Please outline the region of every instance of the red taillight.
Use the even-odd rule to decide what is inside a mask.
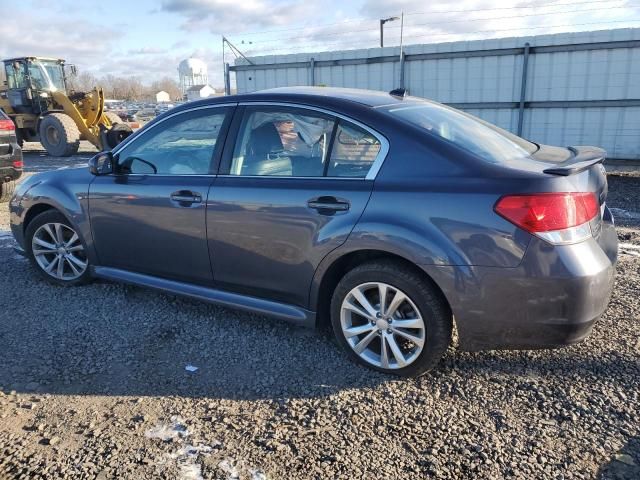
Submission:
[[[22,160],[17,160],[12,162],[13,167],[17,169],[22,169],[24,164]]]
[[[546,232],[562,230],[581,225],[592,220],[597,214],[599,209],[597,197],[592,193],[582,192],[571,192],[569,193],[543,193],[523,195],[508,195],[503,197],[496,203],[494,210],[501,216],[523,229],[532,233]]]
[[[15,126],[12,120],[8,119],[0,119],[0,131],[13,131],[15,130]]]

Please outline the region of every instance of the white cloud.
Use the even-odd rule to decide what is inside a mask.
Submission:
[[[264,0],[163,0],[160,8],[164,11],[177,14],[186,17],[183,28],[187,30],[202,29],[217,33],[246,30],[250,28],[263,28],[288,25],[294,22],[306,20],[318,10],[312,4],[298,0],[282,3]]]
[[[317,2],[295,0],[161,0],[151,16],[148,5],[139,8],[145,12],[136,17],[123,12],[108,18],[89,3],[66,0],[15,0],[11,15],[21,21],[5,22],[0,30],[0,57],[5,58],[24,55],[37,55],[63,58],[99,76],[107,74],[137,76],[147,83],[163,76],[177,77],[178,61],[193,55],[208,62],[211,83],[216,87],[222,85],[220,39],[210,33],[224,33],[247,55],[279,54],[377,47],[379,42],[379,19],[405,12],[404,44],[447,42],[464,39],[533,35],[557,31],[590,30],[626,26],[619,24],[581,25],[589,23],[640,19],[638,0],[556,0],[542,4],[539,0],[521,0],[514,3],[501,0],[462,0],[456,4],[441,0],[362,0],[356,5],[336,0]],[[397,45],[399,41],[399,21],[385,24],[385,45]],[[154,31],[155,23],[174,27],[171,32]],[[538,8],[512,8],[535,4]]]
[[[75,63],[88,63],[107,56],[111,49],[112,43],[108,38],[114,33],[108,28],[84,22],[78,24],[72,20],[58,19],[54,22],[47,18],[36,18],[26,22],[5,22],[0,30],[0,54],[4,58],[8,56],[21,56],[32,55],[65,58]],[[100,42],[95,42],[97,28],[100,32]]]
[[[556,0],[542,4],[531,0],[509,3],[499,0],[465,0],[455,3],[439,0],[427,3],[422,0],[365,0],[357,12],[361,15],[344,23],[324,25],[318,27],[275,34],[270,38],[255,38],[251,44],[246,43],[250,55],[278,54],[363,48],[371,48],[379,45],[379,19],[399,15],[404,11],[404,44],[436,43],[483,38],[526,36],[565,31],[594,30],[629,26],[620,22],[638,21],[640,16],[640,6],[627,0]],[[399,45],[400,21],[394,21],[384,25],[385,46]]]
[[[164,54],[168,53],[167,49],[160,48],[154,47],[144,47],[136,49],[130,49],[127,54],[134,55],[153,55]]]

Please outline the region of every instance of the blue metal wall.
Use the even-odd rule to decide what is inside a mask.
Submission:
[[[533,47],[528,63],[522,136],[537,142],[560,145],[590,144],[605,147],[610,158],[640,159],[640,29],[621,29],[436,44],[408,45],[404,50],[407,59],[404,63],[405,85],[411,94],[457,105],[465,110],[511,131],[517,131],[519,109],[512,103],[520,101],[523,59],[522,52],[507,54],[505,49],[521,49],[527,42]],[[307,85],[313,84],[340,87],[351,87],[388,91],[400,85],[400,61],[389,61],[390,56],[399,56],[399,47],[355,50],[255,57],[251,59],[257,69],[241,60],[234,67],[238,92],[242,93],[280,86]],[[627,42],[624,48],[583,48],[600,42]],[[476,52],[471,56],[455,58],[432,58],[438,52],[446,56],[456,52]],[[543,53],[546,46],[563,46],[566,50]],[[602,106],[602,100],[616,100],[613,105]],[[327,65],[337,60],[346,61],[344,65]],[[312,72],[308,63],[313,58],[316,64]],[[529,102],[556,102],[538,106]],[[430,54],[427,59],[415,58],[420,54]],[[582,101],[580,105],[558,103]],[[348,63],[361,60],[360,64]]]

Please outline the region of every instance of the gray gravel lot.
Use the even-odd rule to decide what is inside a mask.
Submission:
[[[451,347],[439,369],[418,380],[401,380],[374,373],[350,363],[326,333],[299,329],[259,317],[133,287],[99,282],[80,288],[57,288],[41,281],[27,261],[13,253],[6,203],[0,209],[0,478],[94,478],[103,479],[175,478],[266,479],[346,478],[573,478],[640,479],[640,221],[633,214],[639,212],[640,177],[610,177],[610,205],[628,214],[620,224],[621,253],[616,287],[609,309],[585,343],[556,351],[461,353]],[[67,162],[44,157],[31,147],[24,156],[28,171],[46,170]],[[71,162],[83,163],[93,152],[89,147]]]

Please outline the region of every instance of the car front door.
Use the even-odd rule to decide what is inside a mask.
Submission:
[[[316,267],[327,254],[345,241],[367,204],[373,185],[373,177],[387,150],[386,139],[362,125],[316,109],[287,106],[256,105],[237,112],[229,136],[236,141],[227,141],[220,172],[210,192],[207,211],[207,229],[215,281],[223,288],[241,293],[258,296],[307,307],[309,289]]]
[[[109,175],[99,176],[91,183],[89,194],[89,206],[92,231],[100,265],[194,283],[211,284],[213,280],[206,238],[206,204],[208,192],[213,180],[233,107],[227,106],[206,106],[170,115],[125,145],[115,155],[115,172]]]

